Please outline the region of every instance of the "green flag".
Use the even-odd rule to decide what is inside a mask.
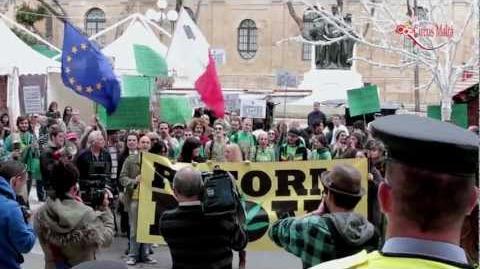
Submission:
[[[134,47],[134,53],[138,72],[146,76],[156,77],[159,76],[168,76],[168,69],[167,64],[164,58],[148,46],[141,45],[135,44]]]
[[[162,96],[160,99],[160,119],[167,122],[171,124],[180,123],[186,123],[192,119],[192,114],[193,110],[187,98],[183,96],[178,97],[176,96]]]

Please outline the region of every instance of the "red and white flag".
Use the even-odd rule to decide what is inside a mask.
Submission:
[[[193,81],[196,89],[200,95],[203,102],[214,112],[217,117],[224,117],[224,100],[222,91],[217,74],[215,62],[210,52],[210,46],[198,27],[187,12],[182,8],[167,56],[167,62],[171,63],[174,62],[174,65],[182,68],[184,73]]]

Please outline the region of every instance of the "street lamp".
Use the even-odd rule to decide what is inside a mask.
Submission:
[[[156,9],[148,9],[145,14],[145,15],[149,20],[154,21],[160,24],[161,24],[166,20],[170,21],[171,27],[171,31],[173,34],[175,24],[175,20],[176,22],[178,18],[178,12],[175,10],[166,10],[168,6],[168,2],[165,0],[158,0],[156,4],[159,10],[159,11],[154,10]]]
[[[165,0],[158,0],[157,3],[157,7],[161,10],[163,10],[167,8],[168,4],[169,3]]]

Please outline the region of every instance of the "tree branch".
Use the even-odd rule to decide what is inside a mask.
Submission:
[[[303,33],[304,28],[303,19],[298,16],[295,10],[291,1],[290,0],[286,2],[288,9],[290,15],[293,19],[297,25],[299,29],[300,33]]]
[[[367,63],[367,64],[382,68],[402,69],[412,66],[416,64],[416,62],[409,62],[402,64],[389,64],[377,62],[363,57],[354,57],[350,59],[353,61],[358,61]]]
[[[183,5],[183,0],[176,0],[176,11],[179,12],[180,12],[180,10]]]
[[[202,4],[202,0],[198,0],[197,3],[196,9],[194,17],[194,21],[197,22],[199,17],[201,5]]]

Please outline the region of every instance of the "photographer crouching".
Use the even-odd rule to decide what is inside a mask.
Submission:
[[[78,157],[76,163],[80,173],[80,178],[79,182],[81,193],[81,197],[85,203],[95,209],[101,205],[106,188],[109,189],[114,195],[118,194],[118,188],[113,183],[111,179],[111,172],[112,164],[111,155],[105,147],[105,139],[101,131],[92,131],[88,137],[88,149],[81,153]]]
[[[54,193],[38,211],[35,215],[34,228],[37,233],[42,248],[45,254],[45,269],[65,268],[69,268],[86,261],[90,261],[95,259],[95,253],[99,247],[107,247],[111,244],[114,233],[114,229],[113,216],[109,208],[109,201],[107,193],[104,195],[102,203],[97,212],[83,203],[79,195],[79,188],[78,183],[79,177],[79,173],[76,167],[71,163],[65,160],[54,161],[51,172],[50,184]]]

